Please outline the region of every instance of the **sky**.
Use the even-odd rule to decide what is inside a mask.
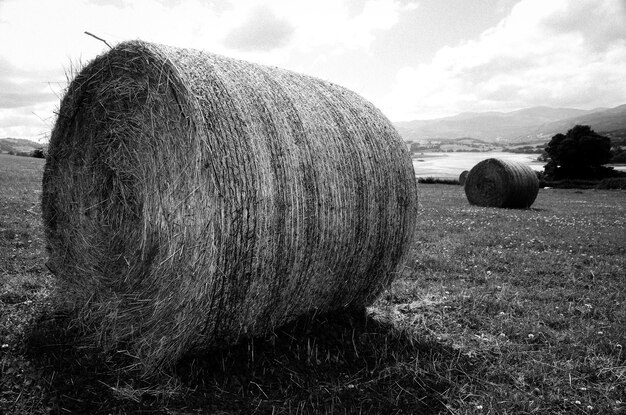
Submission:
[[[588,109],[626,104],[626,0],[223,0],[0,0],[0,136],[45,141],[55,121],[54,114],[71,74],[109,47],[83,32],[88,31],[113,45],[125,40],[138,39],[182,47],[195,48],[271,66],[277,66],[331,81],[357,92],[378,107],[392,121],[439,118],[465,112],[508,111],[535,106],[567,107]]]

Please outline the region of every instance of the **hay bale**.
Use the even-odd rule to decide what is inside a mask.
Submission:
[[[464,186],[466,195],[470,204],[489,207],[514,208],[529,208],[535,200],[538,193],[539,183],[536,175],[530,167],[520,163],[491,158],[480,162],[469,171]]]
[[[237,342],[243,336],[261,335],[306,313],[366,306],[389,284],[413,233],[417,207],[416,182],[410,157],[398,133],[380,111],[353,92],[324,81],[276,68],[266,67],[198,51],[134,41],[121,44],[88,64],[67,87],[52,134],[43,181],[43,210],[50,265],[60,281],[62,293],[82,307],[81,318],[93,327],[100,344],[110,348],[124,342],[149,372],[172,363],[187,351],[205,350]]]
[[[466,170],[462,172],[459,177],[459,184],[463,186],[465,184],[467,177],[467,176],[469,172],[470,171]]]

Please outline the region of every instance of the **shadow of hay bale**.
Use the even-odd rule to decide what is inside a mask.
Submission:
[[[358,413],[436,413],[444,409],[444,393],[451,385],[428,365],[433,360],[453,360],[458,364],[458,352],[440,344],[417,339],[387,323],[374,319],[362,312],[351,312],[302,317],[265,338],[247,340],[239,344],[202,355],[186,355],[175,368],[175,375],[149,380],[139,377],[141,373],[118,369],[125,361],[132,362],[127,356],[103,354],[81,342],[80,328],[73,326],[68,315],[40,320],[29,334],[27,350],[47,387],[45,393],[52,413],[126,413],[133,412],[166,413],[190,412],[249,413],[337,412]],[[429,356],[423,363],[418,356]]]
[[[43,387],[43,401],[46,411],[35,411],[42,408],[33,408],[33,413],[106,413],[124,413],[138,408],[123,402],[116,402],[106,384],[114,381],[116,373],[115,368],[101,350],[86,342],[82,328],[78,326],[70,313],[57,311],[40,316],[28,329],[24,340],[25,356],[30,359],[31,364],[39,373],[40,382],[39,387]]]

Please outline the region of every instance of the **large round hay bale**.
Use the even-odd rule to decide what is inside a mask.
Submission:
[[[475,165],[469,172],[466,179],[464,189],[469,202],[474,205],[490,207],[511,208],[529,208],[535,200],[538,193],[539,183],[536,175],[532,169],[526,165],[516,162],[491,158],[482,161]]]
[[[465,182],[466,182],[467,176],[469,172],[468,170],[465,170],[460,174],[459,179],[459,184],[462,186],[464,186]]]
[[[51,268],[59,279],[63,294],[83,308],[81,315],[105,347],[124,343],[149,371],[171,363],[187,351],[204,350],[236,342],[243,336],[259,335],[307,313],[361,307],[370,303],[391,281],[413,233],[417,206],[416,180],[410,157],[398,133],[378,109],[353,92],[324,81],[277,68],[261,66],[200,51],[134,41],[121,44],[89,63],[68,86],[52,133],[43,182],[43,213]]]

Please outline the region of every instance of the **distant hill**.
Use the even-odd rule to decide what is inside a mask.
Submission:
[[[35,142],[35,141],[25,139],[7,138],[0,138],[0,153],[22,154],[30,154],[33,150],[46,147],[47,144]]]
[[[584,110],[568,108],[534,107],[506,113],[502,112],[464,113],[455,116],[430,120],[421,120],[393,123],[405,141],[418,142],[426,142],[435,139],[454,139],[464,137],[468,137],[500,145],[511,145],[527,142],[534,142],[547,141],[555,134],[560,132],[564,133],[575,125],[580,124],[590,125],[596,132],[606,132],[626,129],[626,104],[613,108],[599,108],[591,110]]]
[[[617,107],[600,111],[590,113],[567,119],[556,121],[543,126],[544,131],[554,131],[554,133],[562,132],[564,133],[574,125],[579,124],[591,126],[596,132],[605,132],[616,131],[626,129],[626,104]]]

